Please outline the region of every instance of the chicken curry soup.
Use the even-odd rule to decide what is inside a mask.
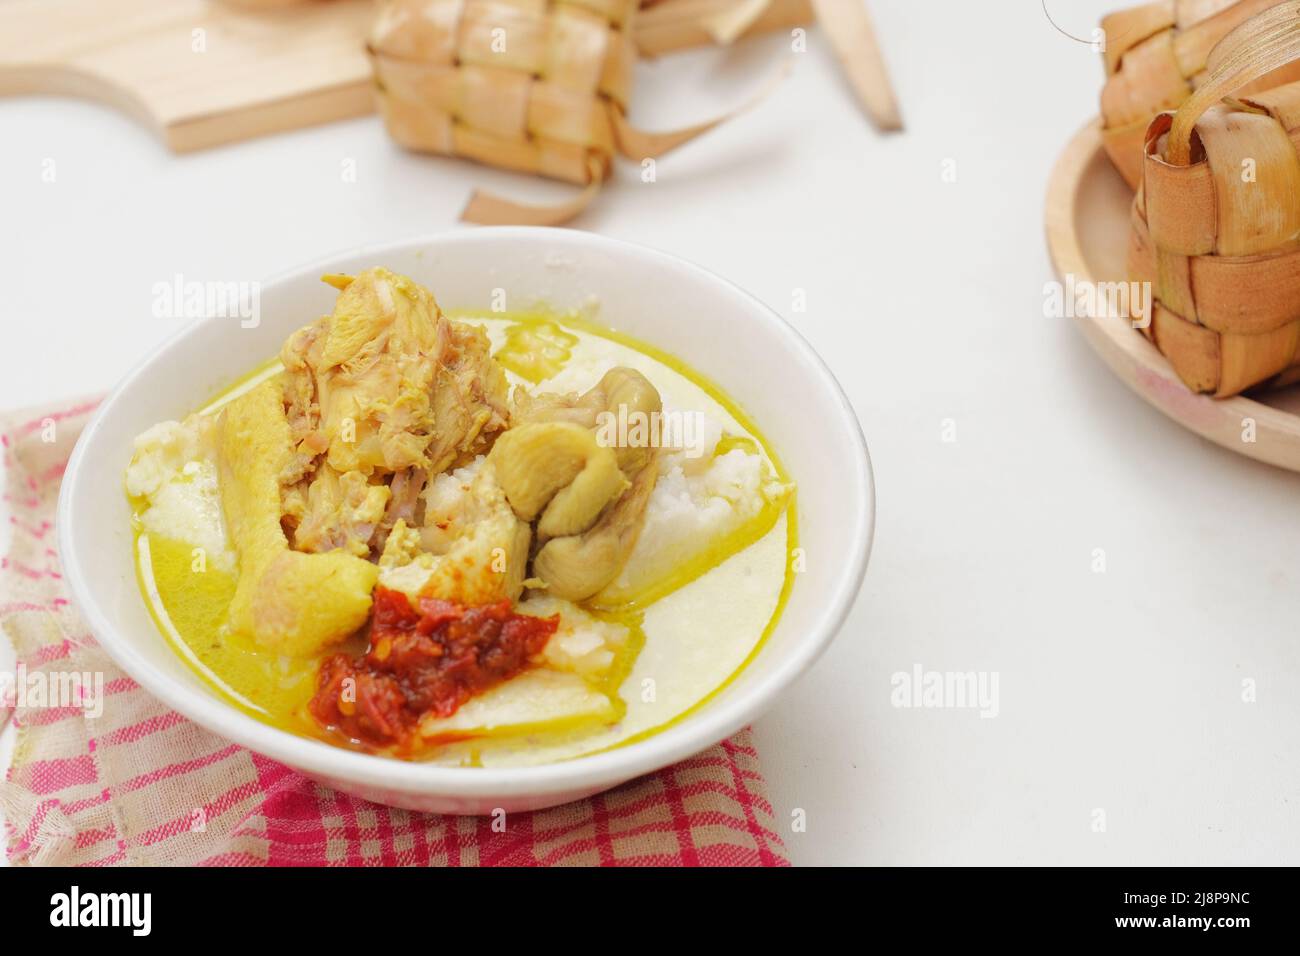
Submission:
[[[755,427],[719,389],[671,356],[573,315],[442,313],[431,294],[410,279],[377,268],[352,276],[326,276],[340,291],[334,312],[290,335],[279,357],[185,420],[157,424],[138,437],[125,481],[134,509],[137,567],[143,592],[163,634],[202,677],[244,710],[276,726],[343,746],[399,757],[470,766],[551,762],[603,750],[655,733],[704,703],[742,668],[774,625],[792,582],[789,556],[795,548],[794,491]]]

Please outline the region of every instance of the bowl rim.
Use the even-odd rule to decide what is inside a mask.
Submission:
[[[309,774],[403,792],[479,798],[501,795],[546,795],[611,785],[671,765],[733,735],[752,721],[825,651],[844,623],[859,593],[871,552],[875,520],[875,486],[869,453],[859,420],[835,375],[794,326],[755,296],[705,267],[649,246],[575,230],[509,226],[423,233],[387,242],[350,247],[274,274],[262,287],[293,281],[305,273],[330,271],[330,265],[345,257],[390,255],[418,247],[518,239],[563,245],[576,250],[603,247],[693,273],[705,281],[723,285],[749,306],[753,320],[765,323],[828,382],[851,440],[852,480],[865,494],[859,517],[850,534],[856,545],[831,586],[831,595],[805,629],[805,636],[781,662],[742,695],[724,697],[653,736],[589,755],[537,766],[463,768],[408,761],[345,749],[266,724],[220,698],[183,686],[154,665],[120,634],[91,595],[88,572],[76,548],[75,490],[80,486],[85,451],[109,414],[154,363],[205,323],[222,320],[210,316],[188,323],[147,353],[111,390],[85,428],[70,457],[61,488],[56,519],[63,572],[74,604],[107,654],[151,695],[214,734]]]

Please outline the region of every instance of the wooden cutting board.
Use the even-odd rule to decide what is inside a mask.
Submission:
[[[361,41],[375,12],[371,0],[340,0],[253,12],[219,0],[0,0],[0,94],[55,93],[101,100],[157,128],[171,149],[184,151],[370,112],[373,108],[369,66]]]
[[[156,128],[172,150],[186,151],[373,112],[374,107],[370,65],[362,43],[375,13],[375,0],[320,0],[277,9],[247,10],[228,0],[0,0],[0,95],[38,93],[72,95],[103,101]],[[653,55],[711,41],[697,23],[702,14],[738,0],[661,0],[638,15],[637,42],[643,53]],[[809,0],[776,0],[748,32],[786,28],[810,19]]]

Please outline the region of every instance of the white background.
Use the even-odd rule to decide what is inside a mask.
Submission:
[[[1117,383],[1066,320],[1043,317],[1043,284],[1052,278],[1042,235],[1043,198],[1050,165],[1071,134],[1095,112],[1102,70],[1096,53],[1052,30],[1035,0],[988,3],[875,0],[872,6],[908,124],[905,134],[881,137],[859,116],[818,30],[790,79],[760,108],[661,161],[653,185],[627,164],[578,226],[672,251],[740,283],[791,319],[827,360],[853,400],[872,451],[878,483],[878,533],[864,591],[830,652],[755,728],[777,816],[795,863],[1296,863],[1300,846],[1300,656],[1296,651],[1300,564],[1300,478],[1235,456],[1180,430]],[[371,118],[177,158],[141,127],[98,106],[57,99],[0,100],[0,408],[106,389],[175,324],[151,316],[152,285],[178,274],[201,280],[256,279],[345,247],[449,228],[474,184],[528,199],[567,196],[571,190],[455,161],[403,154]],[[640,67],[633,120],[660,129],[703,118],[748,96],[783,56],[784,41],[770,37],[734,51],[683,54]],[[992,720],[970,711],[892,708],[890,675],[913,668],[998,672],[1001,712]],[[1056,0],[1058,23],[1086,38],[1109,3]],[[794,289],[806,289],[808,312],[791,314]],[[1242,702],[1242,680],[1256,681],[1258,702]],[[806,833],[789,832],[794,810],[806,813]],[[44,160],[56,161],[57,182],[41,182]],[[941,181],[944,160],[956,160],[957,182]],[[941,442],[943,420],[955,421],[956,443]],[[1105,549],[1106,573],[1092,572],[1095,548]],[[356,160],[357,182],[341,181],[346,159]]]

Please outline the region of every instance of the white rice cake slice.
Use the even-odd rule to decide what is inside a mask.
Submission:
[[[787,490],[767,477],[764,458],[735,448],[700,464],[665,455],[661,472],[647,506],[645,522],[631,555],[617,578],[596,596],[597,604],[617,605],[656,585],[696,559],[722,544],[726,537],[757,518],[770,501],[785,494]]]
[[[135,439],[134,455],[126,473],[126,489],[130,496],[149,502],[140,519],[143,530],[148,534],[185,543],[203,552],[205,560],[218,570],[230,573],[236,569],[236,558],[226,532],[210,435],[211,417],[192,415],[183,422],[168,421],[153,426]]]
[[[609,724],[620,718],[619,710],[610,698],[594,689],[582,678],[574,674],[539,668],[527,671],[469,700],[448,718],[427,717],[421,722],[420,731],[425,738],[496,735],[547,730],[564,730],[588,724]]]

